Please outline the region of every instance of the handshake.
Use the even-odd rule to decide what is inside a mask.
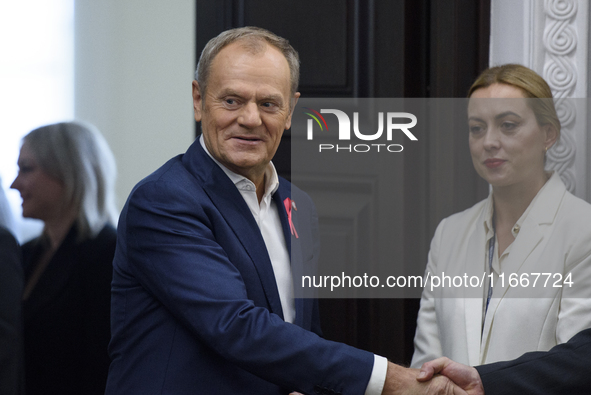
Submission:
[[[420,370],[406,368],[389,362],[385,385],[382,394],[392,394],[401,395],[406,394],[437,395],[484,395],[484,389],[479,374],[475,368],[458,363],[444,357],[423,364]]]
[[[406,368],[388,361],[388,367],[386,379],[382,393],[382,395],[484,395],[484,389],[478,372],[475,368],[455,362],[445,357],[442,357],[423,364],[421,370]],[[293,392],[289,395],[303,395],[297,392]]]

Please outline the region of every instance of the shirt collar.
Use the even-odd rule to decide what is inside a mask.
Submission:
[[[239,187],[239,184],[248,183],[254,185],[251,180],[230,170],[211,155],[204,142],[203,134],[201,134],[199,141],[202,147],[207,154],[224,172],[228,176],[235,186]],[[264,196],[270,196],[275,193],[279,186],[278,174],[272,162],[269,162],[265,170],[265,191]]]
[[[546,182],[538,192],[525,211],[512,228],[512,235],[516,238],[521,228],[523,223],[532,209],[539,197],[543,192],[546,188],[549,183],[551,177],[553,177],[555,172],[548,172],[549,176]],[[484,222],[485,230],[487,235],[487,239],[491,237],[494,233],[493,223],[492,219],[494,211],[493,196],[492,189],[489,195],[485,208],[485,213]]]

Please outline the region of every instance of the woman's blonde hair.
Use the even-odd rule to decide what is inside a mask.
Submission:
[[[551,89],[545,80],[534,71],[522,65],[516,64],[507,64],[499,66],[492,67],[483,71],[470,88],[468,94],[469,98],[476,90],[488,87],[496,83],[510,85],[521,89],[527,98],[536,99],[529,101],[530,107],[533,111],[539,125],[551,125],[556,129],[558,138],[560,137],[561,124],[557,115],[554,103]]]
[[[89,124],[78,122],[65,122],[44,126],[32,131],[23,138],[23,142],[32,152],[41,168],[48,174],[62,181],[65,187],[67,203],[78,211],[76,222],[80,240],[96,236],[106,223],[115,224],[117,213],[115,204],[114,187],[116,176],[116,168],[114,156],[107,143],[96,127]]]

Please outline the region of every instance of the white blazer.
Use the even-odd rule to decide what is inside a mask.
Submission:
[[[419,367],[425,362],[441,356],[469,365],[477,365],[516,358],[528,351],[546,351],[557,344],[566,342],[580,330],[591,327],[591,205],[569,193],[555,172],[530,204],[526,217],[521,219],[521,227],[501,268],[505,275],[504,288],[497,282],[483,323],[484,288],[463,292],[458,290],[455,297],[442,298],[428,287],[423,290],[414,343],[413,367]],[[446,218],[440,223],[431,242],[426,275],[463,275],[483,277],[488,265],[488,247],[485,222],[492,216],[492,195],[469,209]],[[544,297],[522,297],[524,288],[511,288],[507,277],[512,273],[522,274],[541,273],[552,273],[553,277],[543,289]],[[570,272],[573,286],[553,287],[556,280],[555,273],[561,274],[564,280]],[[530,285],[536,277],[529,275]],[[546,275],[537,280],[546,281]]]

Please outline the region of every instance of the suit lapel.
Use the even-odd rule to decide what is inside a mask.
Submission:
[[[290,257],[293,279],[299,278],[299,274],[297,270],[303,262],[302,253],[299,243],[292,236],[285,204],[285,199],[291,198],[291,184],[280,177],[280,185],[273,198],[277,206],[282,226],[283,232]],[[304,318],[308,315],[305,313],[308,303],[303,298],[294,298],[294,302],[296,312],[294,324],[304,328]],[[298,217],[292,207],[292,222],[296,230],[298,229]],[[291,247],[293,243],[294,248]]]
[[[523,223],[519,234],[513,243],[509,255],[501,268],[502,273],[504,273],[504,282],[497,281],[494,287],[492,297],[490,301],[483,326],[481,348],[481,357],[485,357],[487,345],[490,343],[490,334],[496,312],[505,297],[510,293],[509,276],[513,273],[519,273],[520,268],[524,265],[526,259],[533,251],[543,238],[543,234],[540,230],[537,222],[532,219],[529,215]],[[480,364],[484,363],[484,359],[478,362]]]
[[[291,257],[291,232],[288,220],[286,209],[284,203],[285,199],[291,198],[291,191],[288,183],[280,178],[280,183],[279,187],[273,196],[273,200],[277,206],[282,226],[283,232],[288,250]],[[292,221],[296,221],[298,216],[292,216]]]
[[[544,238],[544,234],[555,218],[566,189],[555,172],[531,203],[531,209],[521,225],[521,228],[511,247],[511,251],[502,269],[506,273],[518,273],[530,255]],[[505,294],[508,288],[506,283],[502,295]]]
[[[505,297],[519,294],[519,288],[512,291],[509,282],[509,276],[513,273],[519,273],[528,258],[542,241],[546,232],[555,219],[558,209],[566,191],[565,186],[555,172],[531,203],[530,211],[524,220],[517,236],[511,246],[511,250],[501,269],[505,276],[503,287],[495,285],[493,296],[490,301],[483,329],[481,354],[485,351],[486,343],[491,342],[489,338],[496,312]]]
[[[190,171],[202,181],[202,187],[234,233],[240,243],[251,259],[256,269],[272,313],[279,315],[283,320],[283,313],[272,265],[260,230],[246,203],[237,188],[219,166],[216,165],[203,149],[197,139],[188,150],[183,161]]]

